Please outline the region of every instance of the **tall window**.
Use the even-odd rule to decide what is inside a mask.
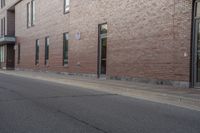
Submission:
[[[36,12],[35,7],[35,0],[32,0],[31,5],[32,3],[31,10],[32,8],[31,13],[31,22],[32,26],[35,25],[35,10]]]
[[[4,36],[5,34],[5,17],[1,19],[1,36]]]
[[[99,49],[98,54],[99,52],[98,58],[99,56],[99,63],[98,61],[99,65],[99,75],[106,75],[107,69],[107,29],[108,31],[107,23],[103,24],[100,24],[99,27]]]
[[[32,2],[27,3],[27,27],[30,28],[30,27],[35,25],[35,18],[36,20],[35,13],[36,15],[35,4],[36,6],[35,0],[30,1]]]
[[[17,63],[20,64],[21,55],[20,51],[21,53],[21,47],[19,43],[18,46],[18,52]]]
[[[200,2],[199,0],[195,0],[194,5],[194,12],[193,21],[194,19],[193,24],[194,27],[193,31],[194,29],[193,48],[194,48],[192,53],[193,59],[193,73],[192,71],[193,77],[192,75],[193,79],[193,83],[191,84],[194,84],[198,86],[200,85],[199,82],[200,84]]]
[[[45,40],[45,65],[48,65],[49,57],[49,46],[50,44],[49,37],[46,37]]]
[[[1,0],[1,7],[2,9],[5,5],[5,0]]]
[[[27,3],[27,26],[28,28],[31,27],[31,4],[30,3],[31,2]]]
[[[64,66],[68,64],[68,46],[69,34],[68,33],[64,33],[63,36],[63,64]]]
[[[3,63],[4,61],[4,46],[0,46],[0,62]]]
[[[39,40],[36,40],[36,41],[35,51],[36,49],[35,53],[36,51],[35,56],[35,64],[38,65],[39,63]]]
[[[70,0],[64,0],[64,13],[68,13],[70,8],[69,6],[70,2]]]

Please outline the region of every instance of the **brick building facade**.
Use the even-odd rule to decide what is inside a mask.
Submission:
[[[15,69],[31,69],[47,71],[65,72],[72,74],[92,75],[100,77],[105,77],[113,79],[123,79],[157,83],[160,84],[168,84],[178,86],[190,86],[198,85],[198,65],[196,55],[197,51],[195,39],[196,23],[195,11],[199,12],[195,2],[191,0],[98,0],[44,0],[5,0],[5,6],[0,9],[0,18],[6,18],[5,23],[6,23],[5,34],[16,37],[15,46]],[[6,44],[4,41],[3,46],[11,46]],[[5,53],[5,63],[7,57]]]

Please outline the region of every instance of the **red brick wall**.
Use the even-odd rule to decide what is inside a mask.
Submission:
[[[24,0],[16,6],[16,34],[18,42],[21,44],[21,64],[15,66],[18,68],[26,68],[59,71],[74,73],[82,73],[97,74],[97,58],[98,36],[98,24],[106,22],[108,23],[108,53],[107,75],[110,76],[145,78],[166,80],[185,81],[189,81],[190,43],[192,4],[192,0],[160,0],[159,2],[156,0],[99,0],[71,0],[70,9],[70,13],[63,15],[63,0],[53,0],[49,1],[41,0],[36,0],[36,24],[34,27],[27,29],[26,24],[26,5],[29,0]],[[62,67],[62,49],[63,33],[65,32],[70,32],[69,51],[69,63],[68,67]],[[48,68],[44,64],[44,53],[45,37],[50,35],[50,58]],[[38,66],[35,66],[35,40],[40,38],[40,62]],[[74,35],[78,32],[81,32],[81,40],[76,40]],[[183,54],[187,54],[186,58]]]

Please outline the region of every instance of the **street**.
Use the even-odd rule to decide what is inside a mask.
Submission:
[[[0,133],[200,133],[200,112],[174,106],[126,97],[115,94],[105,93],[83,88],[43,81],[0,74]]]

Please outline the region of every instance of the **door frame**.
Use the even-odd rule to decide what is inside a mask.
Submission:
[[[192,7],[193,7],[192,10],[192,19],[191,26],[192,24],[191,29],[192,29],[191,36],[191,57],[190,64],[191,62],[190,73],[190,87],[192,88],[196,87],[200,87],[200,81],[198,84],[197,79],[197,38],[198,40],[197,35],[199,34],[197,34],[199,27],[197,27],[200,22],[200,17],[196,17],[197,3],[198,2],[200,2],[200,0],[193,0]]]
[[[196,19],[198,20],[195,20],[194,25],[195,29],[194,27],[194,50],[193,54],[194,58],[194,71],[193,69],[194,73],[194,86],[200,86],[200,83],[198,82],[197,81],[197,74],[198,76],[197,71],[198,73],[197,62],[198,64],[197,58],[198,48],[197,50],[198,46],[198,41],[197,43],[198,39],[198,34],[199,28],[198,24],[200,24],[200,19]]]
[[[101,78],[105,78],[106,76],[106,74],[104,75],[105,74],[101,74],[101,61],[102,47],[101,48],[102,44],[102,39],[107,38],[107,33],[103,34],[101,34],[101,26],[105,24],[108,24],[106,23],[101,23],[103,24],[99,24],[98,27],[98,49],[96,50],[98,50],[97,54],[98,52],[97,59],[97,77],[99,78],[103,77]],[[106,64],[106,72],[107,74],[107,62]],[[106,50],[106,55],[107,53],[107,48]],[[107,61],[107,56],[106,58],[106,63]]]
[[[6,49],[6,68],[9,69],[14,69],[15,67],[15,47],[14,49],[15,45],[13,44],[7,44],[6,47],[7,51]]]

